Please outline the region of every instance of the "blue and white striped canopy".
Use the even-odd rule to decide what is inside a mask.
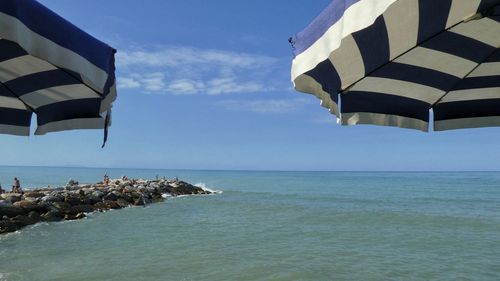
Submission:
[[[0,133],[18,135],[29,135],[32,115],[35,112],[37,119],[37,128],[35,134],[74,129],[91,129],[106,128],[109,123],[109,112],[116,97],[114,56],[115,50],[89,35],[34,0],[0,0]]]
[[[295,56],[292,66],[292,79],[296,90],[313,94],[320,99],[322,104],[345,125],[370,124],[401,127],[428,131],[430,118],[433,114],[433,126],[435,131],[463,128],[500,126],[500,0],[334,0],[306,29],[290,39],[293,46]]]

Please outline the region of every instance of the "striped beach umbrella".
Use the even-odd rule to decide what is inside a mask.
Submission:
[[[86,33],[34,0],[0,0],[0,133],[16,135],[29,135],[32,115],[36,114],[37,127],[34,134],[41,135],[50,132],[75,129],[105,129],[105,142],[110,118],[111,106],[116,97],[114,56],[115,50]]]
[[[344,125],[369,124],[401,127],[428,131],[430,119],[433,115],[433,128],[437,131],[463,128],[500,126],[500,0],[334,0],[308,27],[290,39],[295,55],[292,66],[292,78],[296,90],[315,95]]]

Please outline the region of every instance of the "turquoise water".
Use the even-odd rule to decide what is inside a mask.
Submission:
[[[131,177],[175,176],[193,183],[200,183],[224,193],[212,196],[196,196],[176,198],[144,208],[136,207],[96,214],[85,220],[35,225],[16,233],[0,236],[0,280],[500,280],[500,173],[375,173],[323,172],[243,172],[144,170],[65,168],[32,168],[0,167],[0,179],[4,186],[15,176],[19,176],[23,185],[39,186],[64,184],[70,177],[85,183],[100,180],[105,171],[112,177],[124,175]]]

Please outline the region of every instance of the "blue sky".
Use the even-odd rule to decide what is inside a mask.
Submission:
[[[335,120],[314,97],[293,91],[290,79],[291,49],[286,39],[302,29],[328,4],[329,0],[251,1],[217,0],[212,1],[190,0],[149,1],[119,0],[100,1],[94,0],[44,0],[40,2],[96,37],[117,49],[118,98],[113,107],[113,121],[107,146],[101,150],[102,131],[97,130],[61,132],[42,136],[20,137],[1,135],[0,165],[32,165],[198,169],[323,170],[500,170],[500,128],[449,131],[429,134],[411,130],[370,126],[343,127],[335,124]]]

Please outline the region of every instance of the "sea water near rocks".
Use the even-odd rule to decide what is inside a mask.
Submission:
[[[95,214],[84,220],[39,224],[0,237],[0,280],[493,280],[500,280],[500,173],[381,173],[339,172],[246,172],[200,171],[19,167],[0,167],[0,180],[4,187],[10,186],[12,176],[20,177],[22,184],[31,186],[64,185],[70,176],[81,183],[101,180],[105,171],[113,179],[121,176],[151,178],[158,176],[175,177],[193,183],[203,183],[206,187],[224,191],[217,195],[175,198],[143,208],[135,207]]]

